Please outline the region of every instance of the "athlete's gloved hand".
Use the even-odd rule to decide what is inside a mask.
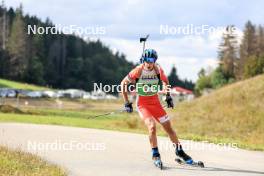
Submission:
[[[129,113],[132,113],[133,112],[133,108],[132,103],[128,102],[126,103],[125,104],[125,111]]]
[[[166,94],[166,99],[165,100],[167,103],[167,107],[169,108],[173,108],[174,106],[173,100],[171,96],[169,95],[171,94]]]

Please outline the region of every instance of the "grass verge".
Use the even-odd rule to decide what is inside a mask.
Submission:
[[[49,90],[49,88],[39,86],[31,84],[23,83],[18,82],[4,79],[0,79],[0,88],[4,88],[2,87],[9,88],[20,89],[35,90],[35,91],[40,90]]]
[[[27,153],[24,152],[11,150],[5,147],[0,146],[0,175],[3,176],[17,175],[36,176],[66,176],[66,172],[57,166],[55,165],[50,164],[40,158],[40,157]]]

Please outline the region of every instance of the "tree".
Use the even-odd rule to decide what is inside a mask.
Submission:
[[[201,91],[206,88],[212,88],[211,79],[212,78],[208,75],[206,75],[201,77],[197,80],[197,81],[195,85],[195,91],[199,94],[201,94]]]
[[[9,73],[10,73],[9,77],[15,79],[19,80],[22,80],[26,72],[28,63],[27,50],[27,38],[25,30],[25,24],[22,17],[22,6],[18,9],[17,9],[15,18],[12,25],[11,32],[7,45],[7,48],[10,55],[10,61],[9,59],[10,68]]]
[[[181,85],[180,84],[180,80],[177,74],[177,70],[175,66],[173,66],[171,71],[168,77],[169,82],[172,87],[177,86]]]
[[[258,28],[257,43],[257,51],[256,55],[259,56],[260,56],[264,55],[264,26],[263,28],[260,24]]]
[[[200,68],[202,69],[198,72],[198,78],[204,77],[206,73],[206,72],[204,68]]]
[[[229,82],[228,81],[227,79],[226,79],[224,74],[221,68],[219,66],[218,68],[214,70],[214,71],[211,75],[211,84],[214,89],[221,87]]]
[[[179,76],[177,74],[177,70],[175,66],[173,66],[171,71],[168,77],[169,82],[172,87],[177,86],[182,87],[187,89],[192,90],[194,89],[195,85],[190,79],[190,81],[186,79],[183,80],[179,78]]]
[[[259,74],[260,74],[264,73],[264,55],[259,57],[255,56],[251,56],[247,61],[245,65],[244,72],[244,77],[247,78],[255,76]]]
[[[0,64],[1,62],[0,67],[0,76],[3,78],[7,77],[9,72],[9,65],[7,61],[10,59],[8,53],[4,50],[0,50]]]
[[[223,37],[222,42],[219,47],[218,56],[219,61],[220,65],[220,68],[225,77],[230,78],[234,78],[235,76],[235,71],[236,73],[235,67],[237,63],[238,56],[237,49],[238,48],[237,43],[237,36],[234,31],[234,26],[227,26],[226,30],[223,34]]]
[[[2,5],[0,7],[0,43],[1,47],[0,50],[5,50],[6,48],[6,44],[8,39],[9,31],[9,17],[6,12],[6,9],[4,0],[2,1]]]
[[[27,72],[25,76],[25,81],[28,82],[33,83],[39,85],[45,85],[45,82],[43,78],[44,73],[43,70],[43,66],[39,59],[36,57],[32,58],[31,58],[27,68]]]
[[[49,46],[48,49],[48,59],[47,64],[45,68],[45,73],[44,77],[47,81],[47,82],[55,87],[63,87],[65,75],[65,69],[67,56],[66,58],[66,40],[67,39],[63,38],[63,35],[59,35],[56,39],[51,41]]]
[[[245,26],[244,32],[244,36],[242,40],[242,42],[240,46],[240,60],[238,66],[239,69],[238,76],[239,79],[243,78],[245,66],[246,63],[251,62],[249,61],[248,60],[253,57],[249,57],[257,54],[257,40],[256,27],[249,21],[248,21]]]

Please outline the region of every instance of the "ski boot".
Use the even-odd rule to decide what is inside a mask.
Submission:
[[[181,144],[176,144],[176,151],[175,149],[176,156],[177,156],[181,159],[187,164],[191,164],[189,165],[193,164],[193,159],[183,151]]]
[[[178,145],[177,143],[175,152],[176,154],[179,158],[176,158],[175,161],[180,164],[186,164],[191,166],[204,168],[204,163],[201,161],[195,162],[197,161],[193,161],[193,159],[183,151],[182,147],[179,143]]]

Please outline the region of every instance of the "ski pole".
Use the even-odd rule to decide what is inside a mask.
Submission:
[[[145,36],[147,37],[140,37],[140,43],[144,42],[143,43],[143,47],[142,54],[143,55],[145,48],[145,44],[149,36],[149,35],[149,34]],[[142,62],[142,55],[140,61]]]
[[[149,36],[149,34],[145,37],[141,37],[140,39],[140,43],[143,42],[143,51],[142,54],[144,52],[145,48],[145,43],[147,40]]]
[[[125,110],[117,110],[119,111],[114,111],[106,113],[93,116],[90,116],[87,118],[91,119],[103,116],[106,116],[115,114],[125,112]]]
[[[93,116],[88,116],[88,119],[91,119],[103,116],[106,116],[120,113],[125,112],[127,111],[124,109],[122,110],[114,111],[106,113]],[[167,105],[163,105],[162,108],[167,108]]]

